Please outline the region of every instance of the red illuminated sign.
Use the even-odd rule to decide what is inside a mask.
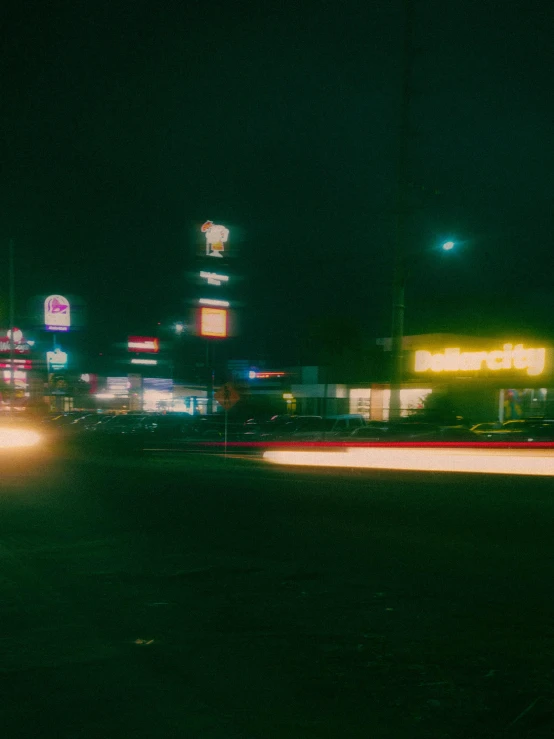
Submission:
[[[32,364],[31,360],[25,359],[14,359],[14,366],[16,370],[32,370]],[[12,366],[10,360],[4,359],[0,361],[0,369],[8,369]]]
[[[158,353],[159,349],[159,343],[158,339],[154,337],[134,336],[130,336],[128,339],[128,351],[132,352],[149,353]]]
[[[7,331],[5,336],[0,336],[0,353],[7,353],[11,352],[12,346],[11,342],[13,337],[13,351],[17,354],[29,353],[31,348],[29,344],[23,336],[22,332],[18,328],[14,328],[13,332]]]

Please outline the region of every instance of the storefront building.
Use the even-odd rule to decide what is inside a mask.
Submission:
[[[502,421],[533,416],[554,417],[554,345],[539,339],[518,337],[480,338],[447,334],[429,334],[404,337],[404,381],[401,392],[402,412],[406,416],[417,410],[437,406],[439,398],[467,421]],[[388,418],[390,385],[381,383],[349,390],[350,412],[363,412],[374,421]],[[390,350],[390,339],[379,340],[386,355]]]

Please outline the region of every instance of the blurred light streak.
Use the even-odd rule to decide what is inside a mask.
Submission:
[[[554,452],[550,450],[525,449],[461,448],[357,447],[347,447],[341,451],[283,450],[272,450],[264,452],[263,457],[266,461],[277,464],[301,466],[319,466],[339,468],[355,468],[462,473],[506,474],[526,475],[554,476]]]
[[[4,449],[8,448],[27,447],[34,446],[41,441],[41,436],[37,432],[25,429],[20,429],[0,428],[0,448]]]
[[[199,301],[201,305],[221,307],[229,307],[230,304],[229,301],[223,300],[204,298],[200,298]]]

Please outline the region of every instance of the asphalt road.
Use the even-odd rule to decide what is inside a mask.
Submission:
[[[202,739],[349,738],[366,737],[420,739],[552,737],[554,733],[554,487],[551,479],[282,468],[247,459],[225,459],[214,456],[168,454],[144,458],[67,459],[31,464],[20,462],[0,465],[0,735],[11,738],[181,737]]]

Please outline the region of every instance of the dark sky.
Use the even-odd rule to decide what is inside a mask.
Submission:
[[[365,337],[390,335],[393,218],[398,139],[403,21],[401,0],[242,3],[94,0],[18,2],[2,9],[0,235],[4,255],[9,236],[16,241],[18,305],[21,311],[34,293],[80,293],[88,304],[90,345],[105,345],[178,315],[186,303],[191,229],[208,218],[234,227],[242,242],[236,269],[243,272],[248,354],[262,349],[295,355],[313,325],[348,326]],[[412,271],[407,294],[406,332],[533,333],[553,335],[554,117],[552,74],[554,67],[554,6],[550,0],[416,0],[409,175],[415,186],[409,238],[414,250],[429,250],[445,238],[457,240],[460,248],[449,254],[426,251]],[[6,258],[0,306],[5,324]]]

